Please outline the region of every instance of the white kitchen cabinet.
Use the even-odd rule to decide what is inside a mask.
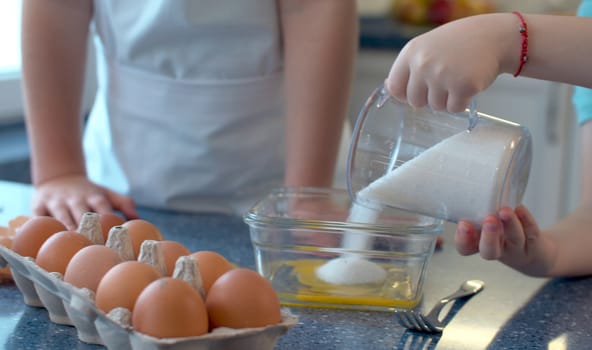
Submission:
[[[481,112],[517,122],[528,127],[533,137],[533,159],[529,181],[523,202],[532,212],[541,226],[545,227],[555,222],[574,205],[574,169],[576,165],[574,161],[575,142],[574,127],[575,120],[571,108],[571,90],[567,85],[526,78],[515,78],[510,75],[501,75],[491,87],[477,96],[477,109]],[[396,52],[387,50],[361,50],[358,59],[353,94],[350,107],[350,116],[354,122],[365,100],[376,86],[384,80],[396,56]]]

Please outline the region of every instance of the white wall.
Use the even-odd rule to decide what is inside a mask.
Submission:
[[[0,125],[3,124],[21,121],[24,113],[21,86],[20,62],[21,58],[20,46],[21,6],[21,0],[0,0],[0,110]],[[87,73],[83,107],[84,111],[88,111],[93,102],[96,85],[96,80],[94,72],[95,59],[94,56],[94,49],[89,41],[89,53]]]

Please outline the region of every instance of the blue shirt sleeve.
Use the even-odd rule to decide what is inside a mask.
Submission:
[[[592,89],[577,86],[574,89],[572,100],[579,124],[582,124],[591,120],[592,120]],[[583,16],[592,17],[592,0],[582,0],[578,9],[578,15]]]

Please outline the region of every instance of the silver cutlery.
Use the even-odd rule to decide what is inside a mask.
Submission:
[[[446,325],[445,319],[440,319],[440,314],[443,308],[449,303],[458,299],[472,296],[481,291],[484,287],[484,282],[479,280],[468,280],[461,284],[458,290],[452,294],[441,299],[432,309],[427,315],[414,310],[396,309],[395,314],[401,325],[409,329],[423,332],[436,333],[441,333]]]

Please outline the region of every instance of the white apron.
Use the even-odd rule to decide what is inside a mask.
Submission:
[[[275,0],[239,1],[203,0],[96,0],[94,17],[95,43],[97,48],[98,92],[84,135],[84,146],[88,174],[91,180],[115,190],[132,196],[138,205],[186,211],[215,211],[241,213],[273,186],[280,184],[283,178],[284,146],[284,125],[280,31]]]

